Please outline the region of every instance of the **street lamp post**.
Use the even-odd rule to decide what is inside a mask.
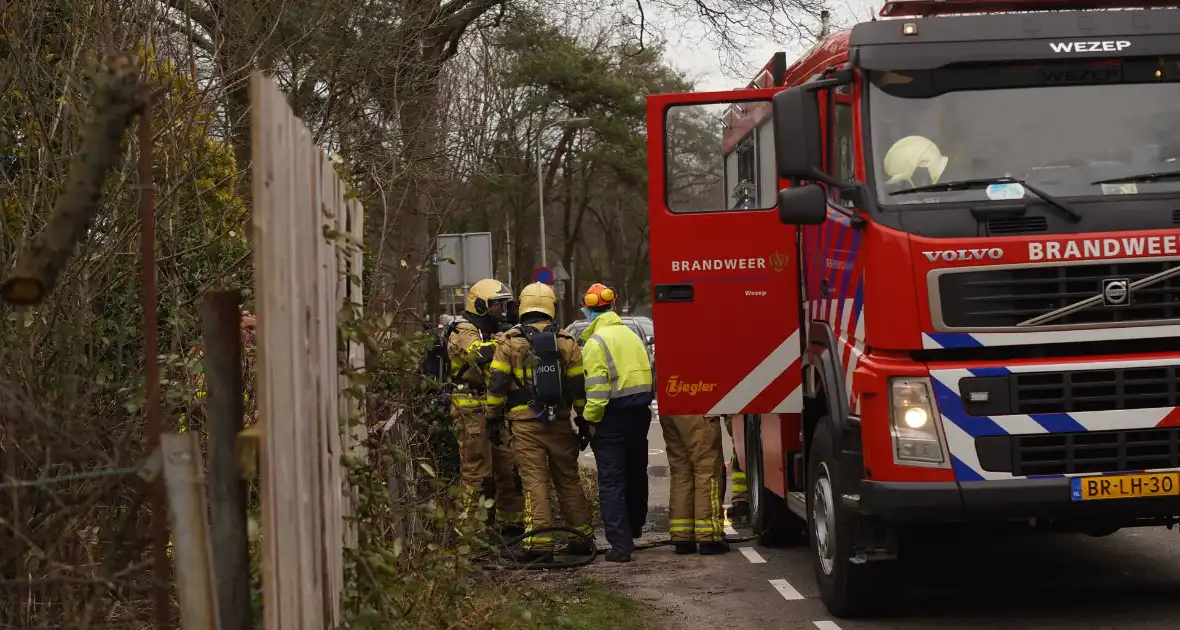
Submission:
[[[541,137],[544,131],[553,126],[586,122],[590,119],[586,117],[572,117],[551,122],[543,126],[537,131],[535,149],[536,154],[538,198],[540,234],[540,258],[542,267],[547,267],[547,250],[544,208],[544,190],[543,169],[541,159]]]

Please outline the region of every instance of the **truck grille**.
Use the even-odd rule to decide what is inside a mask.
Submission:
[[[949,328],[1005,328],[1101,294],[1103,279],[1126,278],[1134,282],[1176,267],[1180,262],[1158,261],[1102,263],[1075,265],[1043,265],[1028,267],[984,270],[942,274],[937,280],[942,324]],[[1130,304],[1108,307],[1100,302],[1044,323],[1048,326],[1111,324],[1180,318],[1180,274],[1131,291]]]
[[[968,377],[959,380],[959,392],[965,411],[972,416],[997,416],[1017,414],[1042,414],[1174,407],[1180,406],[1180,366],[1155,366],[1071,371],[1021,372],[995,376]]]
[[[1055,475],[1077,473],[1121,472],[1180,467],[1180,427],[1137,429],[1136,430],[990,436],[976,438],[976,448],[980,464],[984,470],[995,472],[1008,472],[1017,476]]]
[[[1160,428],[1156,429],[1005,436],[1010,439],[1012,454],[1012,475],[1023,476],[1081,473],[1119,472],[1163,468],[1180,467],[1180,428]]]
[[[1093,411],[1154,408],[1179,406],[1177,387],[1178,366],[1156,366],[1151,367],[1059,372],[1019,373],[1011,375],[1014,397],[1013,414],[1067,413],[1078,411]]]

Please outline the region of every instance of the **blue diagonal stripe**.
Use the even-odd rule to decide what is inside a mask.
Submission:
[[[1008,435],[1003,429],[988,417],[976,417],[968,416],[962,406],[960,397],[937,379],[931,379],[941,414],[972,437],[978,437],[992,435]]]
[[[1054,413],[1052,414],[1030,414],[1031,418],[1043,427],[1050,433],[1061,433],[1086,432],[1087,429],[1066,413]]]
[[[981,481],[985,479],[977,472],[957,457],[952,456],[952,466],[957,480],[961,482],[972,481]]]
[[[960,333],[925,333],[943,348],[953,349],[954,348],[969,348],[982,347],[981,343],[968,334]]]

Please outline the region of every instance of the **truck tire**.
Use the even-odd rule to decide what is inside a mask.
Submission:
[[[806,544],[807,532],[804,521],[791,512],[784,499],[765,487],[765,476],[762,459],[762,450],[760,424],[756,430],[747,423],[746,432],[746,468],[748,493],[751,501],[751,527],[760,544],[767,547],[791,547]]]
[[[808,465],[808,489],[807,502],[808,526],[811,542],[810,548],[821,598],[830,613],[839,618],[855,618],[885,614],[896,611],[903,603],[904,587],[896,561],[855,564],[851,561],[856,528],[859,524],[857,515],[844,506],[840,498],[845,491],[840,486],[834,445],[829,420],[825,417],[820,419],[812,440]]]

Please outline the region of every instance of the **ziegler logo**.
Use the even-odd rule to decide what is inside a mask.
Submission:
[[[929,262],[933,262],[942,261],[946,262],[969,261],[983,260],[987,259],[998,260],[1002,258],[1004,254],[1004,250],[1000,248],[991,248],[987,249],[971,249],[928,251],[922,252]]]
[[[1051,42],[1050,46],[1053,52],[1059,53],[1078,52],[1116,52],[1121,51],[1131,46],[1131,42],[1124,40],[1109,40],[1079,41],[1056,42]]]
[[[702,392],[712,392],[716,387],[716,383],[707,383],[700,381],[693,383],[687,383],[679,381],[679,375],[673,375],[669,379],[666,389],[666,394],[670,396],[676,396],[683,393],[692,396]]]

